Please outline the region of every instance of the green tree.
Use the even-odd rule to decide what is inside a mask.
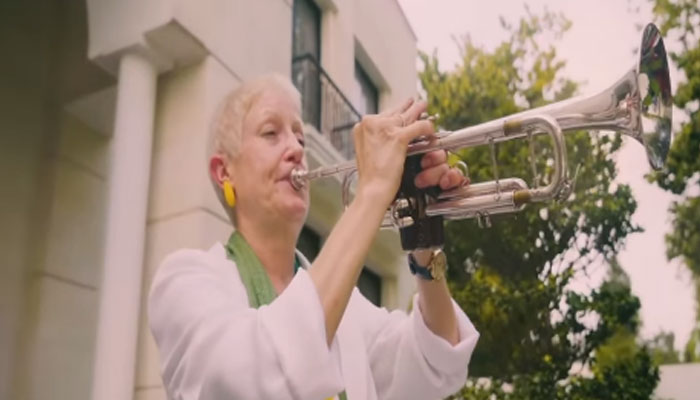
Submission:
[[[674,104],[688,116],[687,121],[681,124],[679,131],[674,133],[675,138],[668,157],[667,168],[663,171],[650,175],[650,179],[666,190],[678,195],[684,195],[681,200],[673,202],[670,208],[672,220],[672,231],[666,235],[667,255],[669,259],[680,258],[691,271],[695,279],[697,312],[696,319],[696,327],[686,347],[684,357],[686,361],[700,361],[700,196],[688,194],[693,190],[697,191],[700,186],[700,109],[698,105],[700,98],[700,4],[695,0],[650,0],[664,36],[680,43],[680,49],[670,49],[670,57],[672,61],[685,77],[684,81],[679,83],[674,98]]]
[[[648,344],[650,348],[654,362],[658,365],[671,364],[680,363],[680,358],[678,352],[675,348],[674,341],[675,343],[675,336],[673,332],[660,332]]]
[[[468,313],[482,335],[470,365],[471,379],[458,398],[559,398],[604,398],[622,387],[633,388],[608,398],[648,399],[659,378],[647,350],[636,345],[639,301],[613,272],[603,285],[585,294],[570,289],[572,280],[609,261],[616,266],[614,257],[630,233],[641,230],[630,221],[637,204],[628,186],[612,184],[617,172],[611,156],[621,146],[621,138],[614,136],[591,137],[586,131],[567,134],[567,147],[571,165],[579,166],[575,189],[570,201],[529,207],[519,214],[493,218],[493,227],[481,230],[475,223],[453,222],[446,225],[450,285],[455,299]],[[558,59],[554,47],[540,48],[542,35],[552,33],[560,37],[571,24],[561,15],[546,13],[539,17],[528,12],[516,27],[501,21],[511,37],[491,52],[477,46],[468,38],[462,39],[462,62],[452,71],[442,71],[436,57],[422,54],[423,68],[420,79],[428,95],[429,111],[439,115],[438,124],[445,129],[458,129],[569,97],[576,92],[577,84],[560,75],[565,62]],[[529,167],[530,146],[524,142],[505,142],[493,149],[499,163],[499,177],[518,176],[530,181],[546,180],[551,168],[552,153],[548,138],[539,137],[531,144],[538,150],[533,164],[545,177],[539,177]],[[491,148],[486,147],[461,150],[458,155],[469,164],[471,180],[475,182],[493,179]],[[590,376],[585,378],[579,371],[588,371]]]

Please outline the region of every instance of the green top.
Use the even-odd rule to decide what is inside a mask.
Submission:
[[[235,230],[230,237],[226,246],[227,255],[230,260],[234,261],[238,269],[241,280],[246,289],[250,306],[257,309],[261,306],[269,304],[278,296],[270,280],[259,259],[242,235]],[[294,265],[294,272],[295,274],[301,266],[298,257],[295,256]],[[348,400],[345,391],[339,394],[340,400]]]

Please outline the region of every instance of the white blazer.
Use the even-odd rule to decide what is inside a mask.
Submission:
[[[430,331],[423,322],[415,295],[412,315],[399,311],[389,312],[370,303],[358,290],[354,290],[331,346],[327,346],[323,311],[315,287],[306,271],[300,268],[288,287],[269,305],[254,309],[249,306],[246,290],[242,284],[235,264],[227,258],[223,244],[217,243],[208,252],[188,249],[177,251],[166,258],[155,275],[148,301],[149,324],[160,353],[162,376],[169,399],[227,399],[322,400],[346,390],[348,400],[398,399],[428,399],[443,398],[457,391],[465,384],[468,364],[479,335],[463,311],[452,301],[459,325],[460,341],[455,347]]]

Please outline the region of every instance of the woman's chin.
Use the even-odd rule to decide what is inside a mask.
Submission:
[[[284,204],[283,211],[286,217],[293,220],[305,221],[308,211],[308,206],[307,202],[300,198],[296,198],[294,199],[290,199]]]
[[[290,183],[281,180],[278,184],[279,190],[273,194],[272,204],[275,204],[276,213],[281,214],[281,217],[288,221],[298,221],[302,223],[305,221],[309,207],[309,198],[308,191],[298,191],[293,188]]]

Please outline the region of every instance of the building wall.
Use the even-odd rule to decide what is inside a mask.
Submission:
[[[6,0],[0,6],[0,47],[12,62],[0,63],[0,76],[14,78],[0,80],[0,181],[4,202],[0,210],[0,258],[0,398],[35,399],[82,399],[90,397],[104,240],[113,104],[114,76],[119,55],[128,48],[154,49],[170,56],[154,59],[163,73],[158,82],[141,307],[135,399],[164,399],[157,352],[147,326],[145,302],[154,272],[165,255],[180,247],[206,248],[227,238],[231,228],[211,188],[206,171],[206,145],[210,120],[221,98],[241,81],[269,71],[289,75],[291,70],[292,0],[159,0],[150,2],[95,0],[39,1],[30,6],[20,0]],[[358,57],[382,91],[381,104],[392,104],[412,94],[415,83],[415,42],[395,2],[353,2],[323,0],[323,65],[347,95],[354,89],[354,59]],[[370,264],[384,279],[383,303],[391,308],[406,307],[414,284],[406,269],[395,232],[381,232],[368,258]],[[312,208],[308,223],[322,235],[327,235],[342,211],[337,182],[320,182],[312,187]],[[373,10],[388,13],[381,31],[374,28]],[[373,43],[372,34],[386,35],[385,43]],[[322,149],[312,157],[317,163],[326,158]],[[188,39],[179,43],[172,37]]]
[[[45,136],[42,106],[46,90],[47,50],[50,44],[45,36],[34,33],[23,24],[31,20],[32,14],[17,1],[0,3],[0,49],[4,55],[14,55],[0,65],[0,76],[12,76],[14,79],[0,79],[0,187],[2,202],[0,209],[0,297],[0,397],[9,399],[21,336],[21,324],[30,274],[35,259],[31,239],[35,222],[33,212],[36,207]],[[35,48],[37,52],[19,52],[25,46]],[[38,4],[39,9],[46,10],[47,4]],[[35,239],[43,242],[43,235]]]
[[[357,58],[382,92],[380,100],[380,109],[386,109],[402,102],[409,97],[417,95],[417,80],[416,63],[417,53],[415,36],[397,1],[386,1],[358,0],[351,3],[355,5],[353,25],[355,34],[355,53]]]
[[[12,295],[13,311],[19,313],[21,317],[0,326],[16,328],[16,339],[7,354],[15,353],[12,362],[15,366],[1,375],[12,382],[0,387],[15,393],[2,398],[86,398],[89,394],[98,295],[97,288],[101,264],[105,182],[104,175],[107,147],[106,138],[92,131],[69,114],[58,112],[57,131],[47,127],[47,134],[25,132],[24,142],[34,139],[34,152],[17,151],[17,146],[1,148],[22,160],[9,169],[20,173],[13,178],[34,186],[15,192],[15,200],[8,205],[14,217],[2,220],[10,223],[2,227],[8,235],[10,246],[18,253],[23,250],[23,259],[9,260],[10,270],[20,275],[1,280],[8,290],[2,290],[3,296]],[[40,108],[27,108],[38,122],[55,121],[51,118],[42,121]],[[23,214],[15,213],[25,208],[28,216],[22,221],[17,220]]]
[[[240,79],[248,79],[254,76],[275,71],[289,77],[291,69],[292,31],[292,0],[270,0],[262,1],[240,0],[201,0],[196,2],[185,0],[175,0],[174,18],[196,37],[233,77]]]
[[[319,1],[323,14],[322,18],[321,61],[322,65],[343,92],[352,96],[355,91],[354,76],[354,64],[357,59],[380,91],[380,110],[392,107],[417,94],[416,61],[417,54],[415,37],[397,2],[392,0],[388,1],[357,0],[355,1]]]
[[[95,330],[97,317],[98,291],[103,243],[107,156],[109,140],[93,131],[69,114],[61,113],[59,141],[51,159],[50,166],[54,181],[49,213],[45,226],[47,235],[44,259],[37,265],[36,274],[31,283],[30,299],[27,326],[31,327],[26,355],[28,367],[25,371],[22,392],[30,399],[67,398],[89,398],[93,362]]]
[[[121,51],[127,46],[145,42],[145,34],[167,23],[172,17],[174,5],[172,0],[151,0],[147,1],[135,0],[122,0],[118,1],[104,0],[84,0],[87,6],[89,25],[89,45],[87,55],[90,59],[94,59],[110,55]]]
[[[688,363],[686,364],[680,364],[664,365],[660,366],[660,379],[654,393],[655,398],[663,399],[684,400],[693,400],[699,398],[700,388],[700,363]]]
[[[0,66],[0,171],[0,185],[3,189],[0,211],[0,255],[0,379],[0,398],[16,399],[85,398],[89,396],[97,296],[96,284],[101,264],[104,177],[108,141],[63,111],[62,106],[69,95],[97,81],[81,65],[70,72],[80,77],[80,84],[67,88],[67,82],[75,81],[66,75],[78,47],[82,64],[90,66],[85,58],[85,16],[83,12],[81,43],[71,41],[82,27],[71,25],[72,14],[84,9],[84,3],[72,0],[61,3],[47,1],[25,2],[10,0],[0,4],[0,47],[6,59]]]
[[[0,398],[10,398],[11,384],[16,366],[21,327],[22,313],[32,259],[30,236],[33,223],[32,212],[38,193],[39,166],[41,161],[44,136],[41,121],[37,119],[35,114],[41,107],[42,89],[35,86],[23,87],[22,82],[29,82],[32,77],[31,72],[43,72],[41,68],[21,70],[19,63],[36,57],[21,57],[14,63],[0,63],[0,77],[18,73],[16,80],[0,79],[0,188],[1,204],[0,209],[0,244]],[[6,41],[10,33],[22,44],[42,44],[30,37],[30,33],[22,30],[13,30],[18,26],[8,23],[7,3],[0,7],[0,42],[3,50],[14,44]]]

